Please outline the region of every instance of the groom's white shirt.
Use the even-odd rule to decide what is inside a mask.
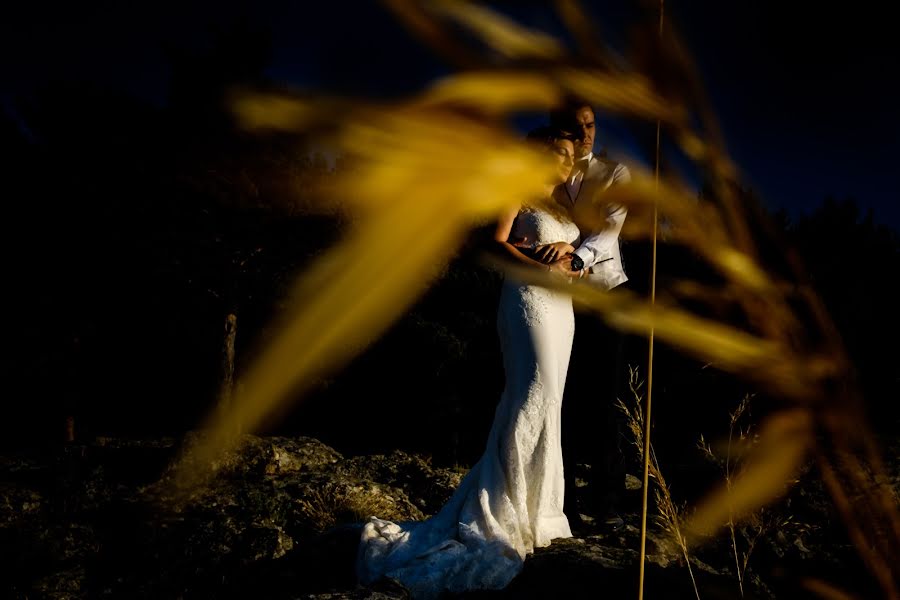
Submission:
[[[584,261],[585,268],[592,268],[592,273],[587,276],[592,283],[606,290],[612,289],[628,280],[623,268],[619,244],[619,235],[628,210],[623,206],[616,204],[607,204],[606,226],[601,230],[584,238],[574,253]],[[588,163],[586,170],[580,170],[565,183],[565,191],[574,206],[579,202],[600,201],[598,194],[617,184],[630,182],[631,178],[630,173],[625,165],[610,160],[594,157],[592,152],[576,164],[587,159]]]

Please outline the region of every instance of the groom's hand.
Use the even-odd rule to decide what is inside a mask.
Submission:
[[[578,271],[572,271],[571,263],[572,259],[571,255],[566,255],[547,264],[551,273],[562,275],[569,277],[578,276]]]
[[[542,245],[537,247],[535,253],[535,258],[540,261],[549,264],[554,262],[566,255],[574,252],[575,248],[570,244],[563,242],[554,242],[554,243]]]

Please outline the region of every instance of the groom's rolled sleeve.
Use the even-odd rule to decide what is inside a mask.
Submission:
[[[627,209],[621,205],[610,205],[607,207],[608,213],[604,229],[586,238],[574,253],[584,261],[585,269],[612,257],[612,249],[618,242],[618,238],[627,214]]]
[[[586,269],[605,260],[612,258],[612,248],[618,244],[618,239],[628,211],[625,206],[617,204],[608,204],[607,209],[606,226],[599,232],[591,235],[584,239],[580,246],[574,253],[582,259]],[[629,183],[631,179],[630,171],[624,164],[618,164],[615,169],[606,189],[621,184]]]

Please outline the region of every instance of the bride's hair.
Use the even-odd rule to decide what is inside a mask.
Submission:
[[[545,125],[534,129],[529,132],[526,137],[527,141],[541,145],[548,149],[552,149],[556,141],[561,140],[568,140],[574,143],[576,138],[574,134],[557,126],[551,125]]]
[[[527,141],[538,146],[547,151],[552,151],[556,142],[560,140],[568,140],[574,143],[575,139],[574,134],[559,127],[552,125],[544,125],[530,131],[526,136]],[[572,221],[572,215],[569,208],[561,204],[551,197],[538,202],[525,202],[524,206],[544,210],[565,221]]]

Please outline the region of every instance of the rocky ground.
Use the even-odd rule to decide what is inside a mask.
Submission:
[[[8,453],[0,458],[0,592],[0,597],[24,599],[141,598],[274,598],[278,599],[405,598],[405,590],[387,581],[366,589],[355,584],[353,566],[360,522],[370,514],[394,520],[423,519],[444,504],[464,473],[458,470],[435,468],[421,457],[397,451],[389,455],[346,458],[315,439],[244,436],[241,447],[212,466],[215,475],[208,484],[185,495],[175,492],[170,464],[183,450],[188,456],[197,436],[189,435],[183,440],[128,440],[104,438],[43,453]],[[801,588],[807,577],[820,577],[846,586],[866,578],[852,548],[842,538],[826,498],[812,476],[781,503],[780,512],[768,513],[755,543],[743,585],[745,598],[812,598]],[[637,514],[624,514],[626,526],[615,533],[594,525],[590,514],[574,539],[557,541],[528,558],[523,573],[503,592],[468,594],[469,598],[635,598],[638,567],[639,520]],[[691,552],[690,573],[682,553],[655,521],[649,536],[646,598],[695,598],[692,575],[702,598],[740,598],[730,537]],[[754,537],[756,529],[739,530],[738,547]]]

